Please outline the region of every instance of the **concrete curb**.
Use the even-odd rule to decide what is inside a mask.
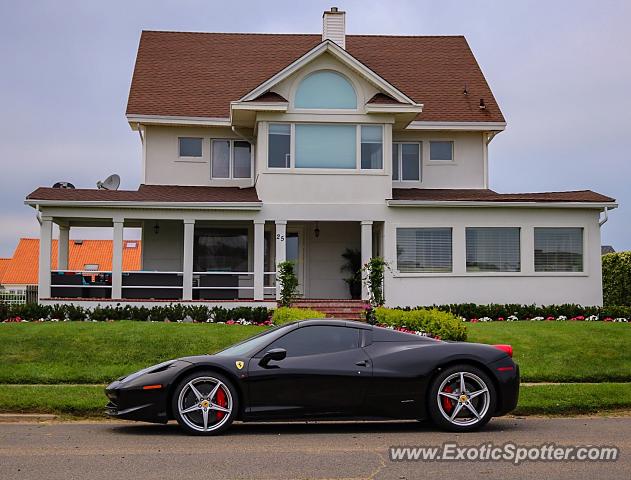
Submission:
[[[9,413],[2,413],[0,416],[0,423],[32,422],[40,422],[56,420],[58,417],[58,415],[50,414],[43,414],[31,413],[27,414]]]

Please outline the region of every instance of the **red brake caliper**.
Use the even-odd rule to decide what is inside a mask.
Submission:
[[[219,388],[216,394],[216,404],[222,407],[226,407],[227,405],[227,401],[225,393],[223,389]],[[217,421],[221,420],[224,416],[226,412],[218,411],[216,413],[216,417]]]
[[[452,400],[449,398],[443,395],[442,400],[443,404],[443,408],[445,412],[450,413],[453,408]],[[453,390],[450,386],[446,386],[443,391],[443,392],[447,393],[451,393],[454,391]]]

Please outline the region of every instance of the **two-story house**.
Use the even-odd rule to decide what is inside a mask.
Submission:
[[[341,268],[345,249],[360,250],[362,263],[377,255],[389,261],[384,284],[387,306],[468,302],[601,304],[600,227],[616,200],[591,191],[503,194],[489,189],[488,156],[490,141],[507,126],[504,117],[464,37],[345,35],[345,13],[334,8],[324,13],[322,35],[201,33],[146,31],[141,36],[127,107],[127,120],[142,142],[142,184],[134,191],[38,188],[25,201],[38,210],[41,225],[39,292],[42,302],[73,301],[72,284],[94,299],[149,303],[156,300],[207,301],[274,305],[277,296],[276,265],[286,259],[295,262],[302,297],[309,299],[350,299]],[[74,226],[113,227],[114,252],[111,271],[85,274],[67,271],[68,231]],[[122,265],[123,234],[126,227],[142,228],[142,272],[124,272]],[[60,225],[58,272],[50,270],[52,223]]]

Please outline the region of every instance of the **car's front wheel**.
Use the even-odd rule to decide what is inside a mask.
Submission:
[[[430,417],[436,425],[446,430],[460,432],[477,430],[486,424],[491,418],[496,407],[497,400],[495,387],[487,374],[478,368],[470,365],[455,365],[439,373],[430,386],[428,402],[428,409]]]
[[[176,419],[181,427],[190,434],[199,435],[215,435],[224,431],[231,425],[238,410],[238,395],[231,381],[223,375],[209,371],[203,371],[193,373],[181,380],[175,389],[172,398],[172,410]]]

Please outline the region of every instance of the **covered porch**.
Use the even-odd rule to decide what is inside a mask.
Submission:
[[[39,260],[39,298],[42,303],[79,302],[85,305],[111,302],[149,305],[175,301],[243,305],[275,305],[280,295],[280,286],[276,279],[276,265],[285,260],[293,261],[299,282],[299,297],[306,299],[346,299],[367,298],[367,292],[353,291],[345,280],[351,274],[342,270],[349,253],[357,256],[361,264],[380,252],[382,225],[368,221],[322,221],[264,220],[246,212],[183,214],[179,212],[125,212],[125,216],[114,215],[107,217],[85,216],[85,208],[62,215],[42,215]],[[76,227],[104,228],[104,232],[111,232],[113,244],[111,268],[103,270],[69,270],[68,265],[68,252],[72,230]],[[128,271],[123,269],[123,252],[132,241],[126,239],[126,229],[141,229],[142,261],[140,270]],[[57,246],[58,269],[51,269],[53,224],[60,226]]]

